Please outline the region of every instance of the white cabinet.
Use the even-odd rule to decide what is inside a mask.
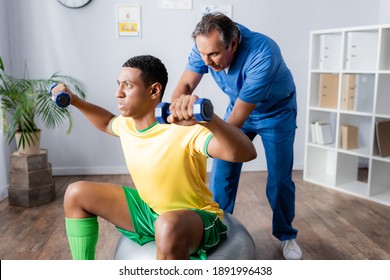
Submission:
[[[377,127],[390,127],[389,125],[378,126],[378,123],[390,122],[390,25],[371,26],[312,31],[310,41],[309,76],[306,127],[304,179],[309,182],[342,191],[378,202],[390,206],[390,155],[381,153],[383,145],[390,145],[390,139],[377,139]],[[332,141],[321,141],[318,127],[327,127],[327,138],[331,134]]]

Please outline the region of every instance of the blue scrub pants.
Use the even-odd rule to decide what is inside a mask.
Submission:
[[[295,215],[295,185],[292,179],[293,153],[293,145],[295,137],[295,129],[291,130],[279,130],[272,128],[254,130],[253,127],[244,126],[242,130],[252,141],[256,135],[260,135],[263,143],[267,163],[268,175],[266,189],[266,194],[271,207],[273,211],[272,226],[272,234],[277,238],[282,241],[296,238],[298,231],[291,226]],[[235,163],[214,159],[210,179],[210,189],[213,194],[215,202],[219,203],[221,208],[230,213],[233,212],[238,186],[242,165],[242,163]]]

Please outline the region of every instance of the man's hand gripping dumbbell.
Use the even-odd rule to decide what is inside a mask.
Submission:
[[[188,96],[183,96],[172,103],[162,102],[158,104],[155,110],[155,116],[158,122],[162,124],[173,123],[179,123],[184,124],[183,122],[188,125],[198,122],[209,122],[214,115],[213,110],[213,106],[210,100],[205,98],[198,98],[197,96],[191,95],[192,96],[186,95]]]
[[[53,97],[52,98],[56,105],[62,108],[68,107],[71,101],[71,98],[69,94],[63,91],[61,91],[58,93]],[[51,85],[49,92],[50,95],[53,96],[52,89],[57,86],[56,82],[55,84]],[[65,87],[64,84],[63,87]]]

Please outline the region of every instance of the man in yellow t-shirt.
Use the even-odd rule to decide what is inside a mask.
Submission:
[[[80,110],[95,127],[109,134],[120,138],[128,169],[137,189],[113,184],[83,181],[72,183],[66,191],[64,201],[66,229],[73,259],[94,259],[98,233],[97,215],[112,223],[127,237],[140,244],[156,240],[156,259],[206,259],[208,249],[217,245],[226,235],[227,228],[222,221],[222,211],[214,200],[206,184],[206,158],[211,157],[236,162],[250,161],[256,157],[256,151],[251,141],[237,128],[228,124],[215,115],[206,123],[198,123],[193,117],[192,107],[197,98],[196,96],[184,96],[171,104],[168,120],[171,124],[157,124],[154,112],[155,108],[162,99],[168,79],[166,68],[160,60],[150,55],[132,57],[122,65],[118,81],[118,88],[116,94],[120,116],[116,116],[104,109],[78,98],[62,83],[52,89],[53,98],[60,92],[67,92],[71,98],[71,104]]]

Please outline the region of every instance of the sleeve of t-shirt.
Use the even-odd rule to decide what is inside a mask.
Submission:
[[[189,70],[197,73],[204,74],[208,73],[208,68],[204,63],[197,49],[196,45],[194,45],[190,54],[187,61],[186,70]]]
[[[268,51],[253,55],[246,71],[245,75],[245,79],[242,87],[239,94],[239,98],[244,101],[250,103],[258,103],[266,101],[270,95],[270,89],[271,87],[279,67],[280,61],[279,56],[272,54],[272,51]]]
[[[200,125],[195,125],[194,128],[193,136],[191,139],[190,143],[191,153],[198,154],[202,154],[206,156],[206,157],[210,157],[210,156],[207,151],[208,145],[211,139],[214,135],[206,128]]]
[[[112,133],[116,136],[119,136],[120,135],[119,128],[119,124],[121,117],[122,116],[115,116],[117,117],[113,117],[110,122],[110,129]]]

